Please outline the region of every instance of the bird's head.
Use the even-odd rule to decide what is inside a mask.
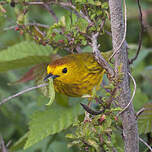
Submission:
[[[54,61],[50,64],[47,67],[47,76],[43,79],[46,80],[49,78],[53,78],[56,82],[56,80],[66,83],[70,83],[73,82],[76,77],[75,77],[77,69],[76,71],[77,67],[78,68],[76,63],[75,60],[74,60],[71,58],[64,57],[59,59],[58,59]]]

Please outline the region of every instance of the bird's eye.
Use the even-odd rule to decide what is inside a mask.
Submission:
[[[64,68],[62,71],[62,73],[67,73],[67,68]]]

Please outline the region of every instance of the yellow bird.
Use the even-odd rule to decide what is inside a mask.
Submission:
[[[81,53],[79,54],[73,54],[57,59],[51,63],[47,66],[47,75],[44,80],[46,80],[51,77],[52,79],[53,77],[53,82],[55,89],[55,91],[64,94],[68,96],[77,97],[81,97],[85,95],[91,95],[94,87],[97,91],[98,90],[103,78],[104,73],[105,71],[102,66],[98,64],[98,63],[95,59],[93,53]],[[102,53],[103,56],[107,61],[111,53],[111,50],[110,52]]]

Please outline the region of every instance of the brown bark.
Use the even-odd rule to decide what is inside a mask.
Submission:
[[[122,66],[121,72],[123,73],[123,79],[119,85],[120,96],[118,101],[120,106],[123,108],[128,104],[131,98],[131,94],[129,80],[129,74],[128,76],[129,69],[128,60],[127,47],[126,41],[124,41],[122,45],[118,51],[120,52],[114,56],[115,62],[115,72],[117,77],[118,75],[118,69],[121,64]],[[123,129],[123,137],[125,148],[125,152],[138,152],[139,150],[139,140],[138,135],[137,122],[135,118],[134,109],[132,104],[130,104],[130,106],[122,113],[121,114]],[[124,25],[122,9],[122,4],[121,0],[109,0],[110,13],[111,19],[112,41],[113,45],[113,49],[116,50],[119,45],[120,45],[123,38],[125,29]]]

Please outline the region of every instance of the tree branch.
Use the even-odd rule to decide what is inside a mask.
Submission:
[[[43,87],[48,85],[48,83],[43,83],[45,84],[40,84],[40,85],[29,88],[28,88],[17,93],[13,95],[8,97],[8,98],[3,99],[0,103],[0,106],[10,100],[20,95],[33,90],[38,88]]]
[[[46,28],[48,29],[49,27],[49,25],[42,24],[38,23],[27,23],[23,25],[26,26],[34,26]],[[6,31],[11,30],[16,28],[17,27],[19,26],[17,25],[12,25],[14,26],[7,27],[2,30]]]
[[[97,34],[92,34],[92,46],[94,55],[98,63],[106,70],[109,75],[110,73],[110,77],[114,77],[115,74],[112,68],[109,64],[102,56],[98,48],[97,42],[97,38],[99,34],[99,32],[95,33]]]
[[[83,18],[90,24],[92,23],[90,19],[85,15],[84,15],[82,11],[79,12],[77,11],[75,6],[70,3],[60,2],[58,2],[56,3],[53,2],[51,3],[58,4],[63,7],[68,7],[72,9]]]
[[[119,83],[117,87],[118,90],[117,90],[120,94],[118,98],[118,101],[121,108],[122,108],[126,107],[131,99],[131,92],[130,87],[128,71],[129,72],[128,62],[128,58],[126,41],[123,41],[123,44],[122,42],[124,35],[125,30],[125,26],[123,20],[122,5],[122,1],[120,0],[109,0],[110,15],[111,21],[112,40],[113,46],[113,50],[116,50],[117,46],[118,46],[122,43],[121,47],[118,50],[119,53],[115,54],[114,58],[115,62],[115,67],[116,79],[119,79],[120,75],[120,72],[124,74],[123,75],[122,79]],[[123,137],[125,149],[125,152],[139,152],[139,141],[137,125],[136,117],[134,113],[134,109],[132,103],[131,103],[127,109],[121,114],[122,119],[123,131]],[[120,68],[121,66],[121,70]]]
[[[57,23],[58,21],[58,19],[56,15],[52,9],[51,9],[47,3],[45,3],[42,5],[45,9],[49,10],[48,11],[54,19]]]
[[[119,50],[124,42],[126,38],[127,26],[127,11],[126,4],[125,0],[124,1],[124,8],[125,12],[124,19],[125,17],[124,24],[125,22],[124,29],[124,33],[123,38],[119,46],[115,49],[113,53],[109,59],[110,62],[111,60],[115,54],[119,53]]]
[[[71,4],[73,3],[67,2],[57,2],[51,1],[46,4],[53,4],[58,5],[64,8],[66,7],[71,8],[76,14],[80,14],[78,15],[83,18],[90,24],[93,22],[85,15],[84,14],[81,10],[79,13],[74,5]],[[45,2],[24,2],[25,5],[45,5]]]
[[[136,119],[138,119],[138,118],[145,110],[144,106],[143,108],[142,108],[138,111],[136,113]]]

